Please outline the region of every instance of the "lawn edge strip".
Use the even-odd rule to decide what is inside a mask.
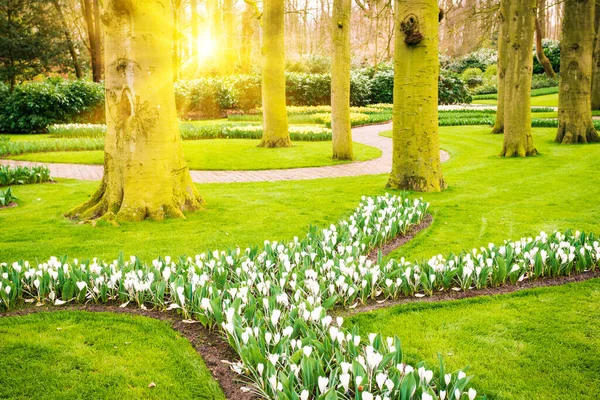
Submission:
[[[497,287],[491,287],[458,292],[454,291],[437,292],[434,295],[422,297],[408,297],[392,300],[372,300],[365,304],[360,304],[353,309],[343,308],[338,311],[343,311],[336,314],[345,318],[349,318],[362,314],[403,305],[423,303],[442,303],[474,298],[498,296],[511,294],[525,290],[540,288],[560,286],[572,283],[583,282],[597,278],[600,278],[600,270],[578,273],[568,276],[548,277],[544,277],[533,280],[525,280],[514,285],[508,285]]]

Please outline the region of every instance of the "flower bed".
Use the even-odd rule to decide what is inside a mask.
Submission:
[[[12,167],[10,166],[0,166],[0,186],[5,186],[19,184],[26,184],[47,182],[52,180],[49,169],[44,166],[25,167],[19,166]]]
[[[282,243],[266,241],[262,247],[211,252],[177,260],[167,257],[145,264],[135,257],[105,263],[95,259],[83,262],[54,258],[36,266],[24,261],[0,264],[0,304],[6,308],[21,300],[37,302],[51,301],[58,305],[71,301],[135,303],[139,306],[180,311],[184,318],[194,319],[209,327],[219,327],[242,361],[231,366],[253,382],[255,391],[262,397],[281,399],[398,399],[474,399],[477,393],[467,387],[470,380],[462,371],[447,374],[442,362],[436,374],[421,364],[410,366],[403,362],[400,339],[373,334],[360,336],[356,328],[348,329],[341,318],[334,318],[327,312],[336,305],[350,307],[372,300],[380,301],[406,296],[425,296],[441,290],[467,290],[550,276],[566,275],[597,269],[600,258],[600,245],[594,236],[581,233],[555,233],[487,247],[446,257],[437,256],[426,262],[410,263],[403,259],[372,263],[366,256],[370,250],[406,231],[425,217],[429,204],[388,195],[375,198],[363,198],[357,210],[349,218],[322,230],[311,228],[305,238]]]

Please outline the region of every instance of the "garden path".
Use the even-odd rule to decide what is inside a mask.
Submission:
[[[392,130],[392,124],[389,122],[384,124],[359,127],[352,129],[353,141],[381,149],[382,156],[373,160],[330,166],[271,170],[243,171],[191,171],[191,175],[194,182],[201,183],[263,182],[268,181],[307,180],[322,178],[331,178],[381,174],[386,174],[391,171],[392,159],[392,140],[378,135],[381,131]],[[101,179],[103,174],[103,165],[91,165],[44,163],[10,160],[0,160],[1,165],[23,166],[46,165],[50,170],[52,177],[95,181]],[[440,158],[443,163],[449,159],[449,154],[441,149]]]

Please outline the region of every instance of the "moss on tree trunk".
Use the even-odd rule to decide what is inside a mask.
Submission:
[[[591,99],[592,106],[592,110],[600,110],[600,2],[595,7],[595,30],[596,34],[593,58],[592,77],[592,101]]]
[[[107,131],[105,141],[104,175],[99,188],[90,200],[67,213],[70,218],[140,221],[146,218],[161,220],[166,217],[184,217],[183,211],[193,211],[201,208],[202,200],[192,181],[183,153],[177,119],[172,78],[171,46],[172,30],[169,1],[163,0],[135,0],[128,2],[113,0],[106,3],[102,20],[105,25],[106,101]]]
[[[509,21],[508,34],[503,38],[506,51],[506,73],[504,87],[504,138],[501,156],[510,157],[516,156],[523,157],[537,154],[531,132],[531,103],[530,99],[533,63],[532,55],[534,30],[537,7],[536,0],[519,0],[515,1],[502,0],[502,8],[507,11],[506,15]]]
[[[333,4],[332,27],[333,54],[332,61],[331,92],[332,124],[332,137],[333,159],[353,160],[352,137],[350,115],[350,20],[351,0],[334,0]]]
[[[388,187],[406,190],[433,192],[442,190],[445,186],[440,163],[438,128],[438,81],[439,71],[438,48],[438,26],[439,10],[437,0],[396,0],[396,7],[394,73],[393,142],[393,154],[392,169],[388,182]]]
[[[496,119],[491,133],[496,134],[500,134],[504,132],[504,116],[505,98],[504,94],[505,90],[506,61],[507,55],[507,50],[505,44],[507,42],[506,37],[509,31],[508,7],[509,2],[505,1],[500,3],[499,18],[498,54],[497,67],[497,106]]]
[[[263,135],[259,147],[288,147],[292,145],[289,134],[285,90],[286,83],[285,76],[284,18],[284,0],[264,0],[263,23],[263,34],[262,53],[263,57],[262,84],[263,130]]]
[[[562,144],[597,142],[600,138],[593,125],[591,112],[592,64],[592,58],[595,32],[594,25],[594,0],[565,0],[564,5],[561,48],[561,76],[559,92],[559,124],[555,141]]]

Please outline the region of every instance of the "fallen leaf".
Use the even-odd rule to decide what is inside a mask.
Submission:
[[[156,387],[156,383],[152,382],[150,382],[148,386],[148,388],[151,388]]]

